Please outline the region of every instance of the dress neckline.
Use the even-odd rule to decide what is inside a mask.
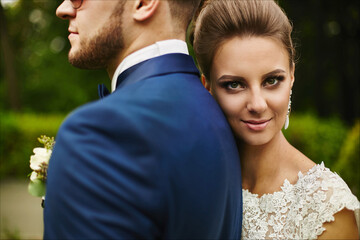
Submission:
[[[303,174],[300,170],[298,173],[298,176],[297,181],[293,184],[290,183],[287,178],[285,178],[283,184],[280,186],[281,190],[276,191],[272,193],[266,193],[260,196],[258,195],[260,194],[253,193],[251,192],[247,189],[242,188],[242,191],[247,193],[247,194],[260,200],[260,199],[282,193],[284,192],[284,188],[293,187],[295,187],[299,182],[302,179],[306,176],[307,176],[319,169],[325,169],[324,162],[319,163],[321,164],[316,164],[306,172],[304,173]]]

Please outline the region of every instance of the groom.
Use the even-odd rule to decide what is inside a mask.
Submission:
[[[69,53],[69,61],[74,66],[87,69],[106,68],[112,81],[111,94],[100,88],[102,99],[81,107],[69,115],[59,130],[48,171],[47,191],[44,213],[44,239],[240,239],[242,214],[240,166],[236,147],[229,127],[221,111],[207,91],[202,87],[197,70],[185,44],[186,29],[198,4],[199,0],[110,0],[64,0],[57,10],[57,16],[69,21],[69,39],[71,46]]]

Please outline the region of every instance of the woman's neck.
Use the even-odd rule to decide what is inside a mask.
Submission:
[[[247,189],[252,192],[260,195],[273,192],[279,189],[286,177],[286,173],[287,165],[291,164],[289,161],[289,156],[293,148],[287,141],[280,131],[271,141],[263,145],[253,146],[255,145],[248,145],[238,140],[238,146],[240,155],[242,170],[243,188]]]

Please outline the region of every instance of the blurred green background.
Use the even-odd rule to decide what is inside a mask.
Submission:
[[[1,48],[0,69],[0,157],[0,179],[13,178],[25,178],[30,171],[29,160],[33,148],[40,145],[36,139],[41,135],[56,136],[57,129],[67,114],[78,106],[97,99],[97,84],[104,83],[109,87],[110,81],[105,70],[80,70],[73,67],[67,62],[67,52],[70,47],[67,37],[68,21],[63,21],[55,17],[55,10],[61,1],[49,0],[19,0],[13,3],[9,0],[0,0],[4,3],[0,7]],[[348,184],[356,195],[360,199],[360,154],[359,137],[360,131],[359,108],[359,76],[360,60],[359,33],[360,13],[358,0],[319,0],[287,1],[283,0],[279,3],[285,10],[294,25],[294,37],[299,58],[297,63],[295,75],[296,79],[292,99],[292,111],[289,128],[285,133],[290,142],[317,163],[324,161],[325,165],[338,173]]]

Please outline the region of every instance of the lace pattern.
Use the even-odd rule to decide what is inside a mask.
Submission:
[[[256,194],[253,194],[247,190],[243,190],[243,216],[242,239],[278,239],[282,238],[291,239],[315,239],[324,232],[323,223],[334,221],[333,215],[345,208],[351,210],[360,209],[360,204],[356,197],[352,194],[346,183],[335,173],[332,172],[322,164],[316,165],[304,175],[299,171],[297,183],[293,185],[287,180],[285,180],[281,190],[272,194],[266,194],[260,197]]]

